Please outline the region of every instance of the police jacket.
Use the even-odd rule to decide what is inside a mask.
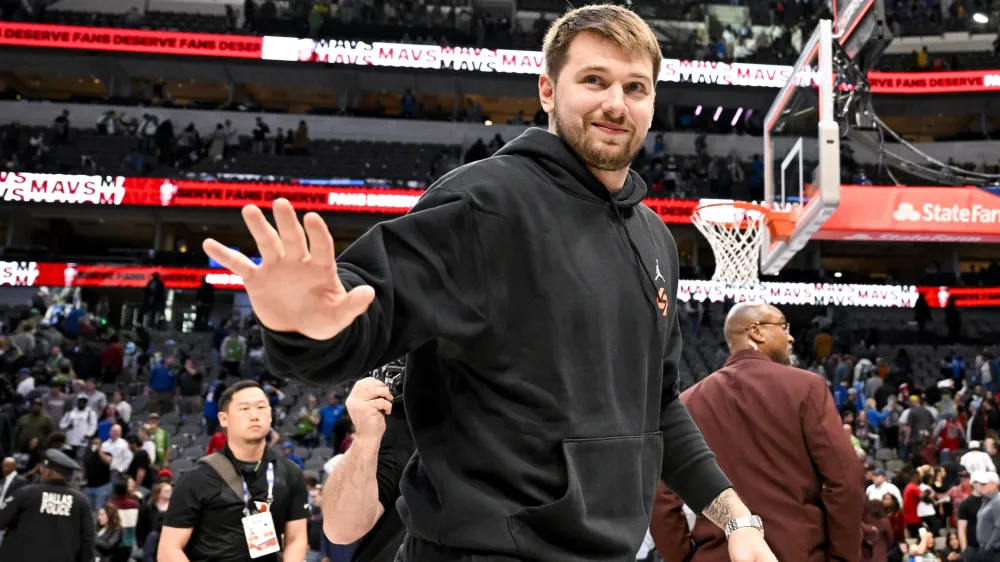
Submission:
[[[95,558],[95,525],[89,502],[83,493],[70,487],[65,480],[50,480],[47,482],[23,487],[7,497],[0,509],[0,529],[7,531],[0,547],[0,560],[36,560],[48,562],[93,562]]]

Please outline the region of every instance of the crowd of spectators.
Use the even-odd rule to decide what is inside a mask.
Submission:
[[[105,299],[73,308],[42,289],[32,298],[31,309],[5,319],[0,348],[0,458],[4,458],[4,477],[14,474],[34,480],[45,449],[60,448],[83,465],[78,482],[90,501],[104,530],[102,552],[113,561],[155,552],[157,532],[169,503],[172,487],[199,456],[221,449],[226,439],[217,422],[217,398],[235,379],[252,378],[261,381],[275,411],[269,444],[304,469],[314,489],[352,444],[352,426],[342,404],[348,388],[307,389],[268,373],[260,327],[252,316],[212,315],[212,298],[199,296],[197,332],[164,336],[162,284],[153,279],[148,287],[139,325],[132,326],[112,317]],[[868,467],[869,497],[889,509],[885,516],[895,533],[884,551],[900,553],[905,543],[913,555],[923,549],[948,561],[948,548],[957,548],[948,533],[956,533],[961,506],[971,488],[962,478],[963,466],[971,474],[986,466],[972,463],[978,450],[994,456],[1000,423],[994,390],[999,375],[993,348],[969,355],[954,349],[941,354],[938,371],[921,370],[903,348],[887,349],[877,328],[855,335],[840,326],[845,310],[819,316],[797,336],[795,362],[828,381],[845,424],[845,437],[855,444]],[[897,526],[915,504],[906,502],[911,493],[903,493],[896,505],[877,493],[887,480],[904,484],[916,475],[930,479],[932,514]],[[718,305],[684,303],[682,324],[687,338],[718,338]],[[336,561],[336,549],[323,539],[318,505],[310,522],[312,549]],[[943,315],[949,342],[962,341],[961,319],[954,307]],[[921,332],[934,318],[919,306],[915,316]],[[501,148],[505,139],[495,138],[481,148],[487,155]],[[883,512],[873,504],[872,517],[877,521]],[[727,353],[720,348],[716,363],[724,362]],[[924,540],[920,527],[925,525],[931,538]],[[42,314],[62,305],[57,314]]]
[[[217,420],[218,400],[228,385],[242,378],[254,378],[262,382],[276,413],[268,444],[307,471],[307,483],[311,488],[310,546],[320,560],[338,561],[335,548],[324,539],[317,491],[323,467],[349,446],[353,438],[350,419],[340,401],[344,393],[337,389],[322,395],[322,407],[316,390],[296,401],[293,388],[266,371],[259,325],[251,318],[223,315],[218,325],[200,324],[201,331],[184,335],[185,341],[163,338],[154,304],[142,324],[120,329],[101,306],[73,306],[42,290],[32,300],[32,307],[6,319],[0,345],[0,458],[4,458],[1,484],[17,477],[36,482],[46,449],[58,448],[81,464],[74,483],[82,489],[97,517],[99,561],[154,560],[159,534],[171,498],[172,486],[203,455],[222,449],[227,439]],[[0,503],[8,487],[0,487]],[[57,314],[42,313],[58,306]]]

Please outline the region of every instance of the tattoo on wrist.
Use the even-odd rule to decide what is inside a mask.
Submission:
[[[720,528],[724,528],[731,520],[735,518],[734,509],[741,501],[733,489],[730,488],[724,491],[715,498],[703,511],[703,515]]]

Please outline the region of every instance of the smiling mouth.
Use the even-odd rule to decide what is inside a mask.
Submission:
[[[625,127],[605,122],[592,123],[597,129],[604,133],[612,135],[616,135],[625,134],[629,132],[627,128]]]

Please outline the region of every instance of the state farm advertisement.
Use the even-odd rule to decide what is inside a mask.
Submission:
[[[1000,242],[1000,197],[985,190],[973,187],[900,187],[842,186],[840,207],[813,237],[823,240],[906,242],[934,242],[985,243]]]
[[[0,22],[0,45],[113,51],[176,55],[260,59],[262,39],[258,37],[233,35],[91,27],[20,23]]]
[[[271,36],[267,37],[4,22],[0,22],[0,45],[47,48],[118,51],[170,55],[259,59],[276,61],[307,62],[362,66],[538,75],[545,66],[541,51],[498,49],[458,48],[445,46],[351,41],[333,39],[319,40]],[[781,88],[793,75],[791,66],[668,59],[663,60],[659,79],[664,82],[715,85]],[[986,92],[1000,89],[1000,70],[919,73],[871,72],[869,76],[872,92],[880,94],[933,94],[963,92]]]

